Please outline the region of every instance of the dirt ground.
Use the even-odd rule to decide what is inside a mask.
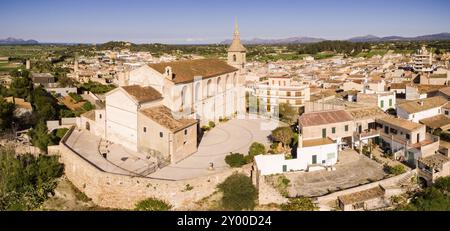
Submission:
[[[107,211],[112,209],[107,208],[103,208],[96,205],[85,195],[73,186],[71,182],[64,176],[59,179],[57,187],[54,191],[55,195],[47,200],[38,210],[49,211]]]
[[[81,108],[85,102],[86,101],[82,101],[77,103],[76,104],[70,96],[64,96],[66,97],[60,98],[59,97],[58,101],[63,104],[68,108],[72,110],[77,110]]]

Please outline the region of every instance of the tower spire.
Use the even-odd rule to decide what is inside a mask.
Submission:
[[[235,26],[234,35],[235,37],[239,37],[240,35],[239,30],[237,16],[235,19]]]

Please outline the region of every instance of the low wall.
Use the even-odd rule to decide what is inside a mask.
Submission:
[[[176,209],[187,209],[196,202],[210,195],[216,190],[216,186],[235,172],[239,172],[248,175],[249,171],[246,169],[241,169],[237,170],[231,169],[213,175],[186,180],[174,181],[124,175],[109,173],[102,170],[93,165],[73,151],[64,143],[71,134],[72,128],[62,140],[59,146],[59,154],[61,157],[61,161],[65,166],[65,174],[70,181],[78,188],[82,191],[98,205],[104,207],[130,209],[134,208],[136,203],[147,198],[152,197],[167,201]],[[189,185],[194,188],[189,191],[185,190],[187,185]]]
[[[409,176],[412,178],[417,172],[416,170],[412,170],[403,174],[385,179],[367,184],[360,186],[340,191],[327,195],[320,197],[316,198],[319,203],[324,203],[338,199],[337,198],[337,197],[357,192],[365,190],[376,187],[380,185],[385,188],[396,186],[398,183],[404,179]],[[391,194],[394,191],[390,191]]]

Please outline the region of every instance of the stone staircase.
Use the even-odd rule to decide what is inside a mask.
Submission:
[[[398,185],[402,186],[406,186],[411,184],[411,178],[415,175],[415,171],[410,171],[408,174],[403,177],[398,181]]]

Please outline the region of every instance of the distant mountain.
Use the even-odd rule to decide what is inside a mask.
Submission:
[[[348,41],[353,42],[367,42],[380,41],[382,38],[372,35],[368,35],[364,36],[355,37],[348,39]]]
[[[450,40],[450,33],[438,33],[440,34],[422,35],[424,36],[409,37],[393,36],[383,37],[379,37],[371,35],[356,37],[348,39],[348,41],[355,42],[370,42],[391,41],[429,41],[446,40]]]
[[[35,40],[27,40],[15,38],[9,37],[5,39],[0,39],[0,44],[16,45],[25,44],[39,44],[39,42]]]
[[[242,43],[248,45],[255,45],[260,44],[264,45],[277,44],[300,44],[315,43],[323,41],[325,41],[325,39],[309,37],[290,37],[292,38],[280,39],[263,39],[257,38],[250,40],[242,40]],[[221,44],[231,44],[231,40],[226,40],[221,42]]]
[[[352,42],[372,42],[395,41],[422,41],[445,40],[450,40],[450,33],[438,33],[440,34],[422,35],[424,36],[408,37],[394,36],[380,37],[373,35],[368,35],[356,37],[351,38],[346,40]],[[242,43],[246,45],[256,45],[260,44],[262,45],[285,44],[301,44],[316,43],[326,41],[326,39],[309,37],[290,37],[292,38],[278,39],[263,39],[257,38],[250,40],[242,40]],[[219,44],[230,44],[232,40],[225,40]]]

